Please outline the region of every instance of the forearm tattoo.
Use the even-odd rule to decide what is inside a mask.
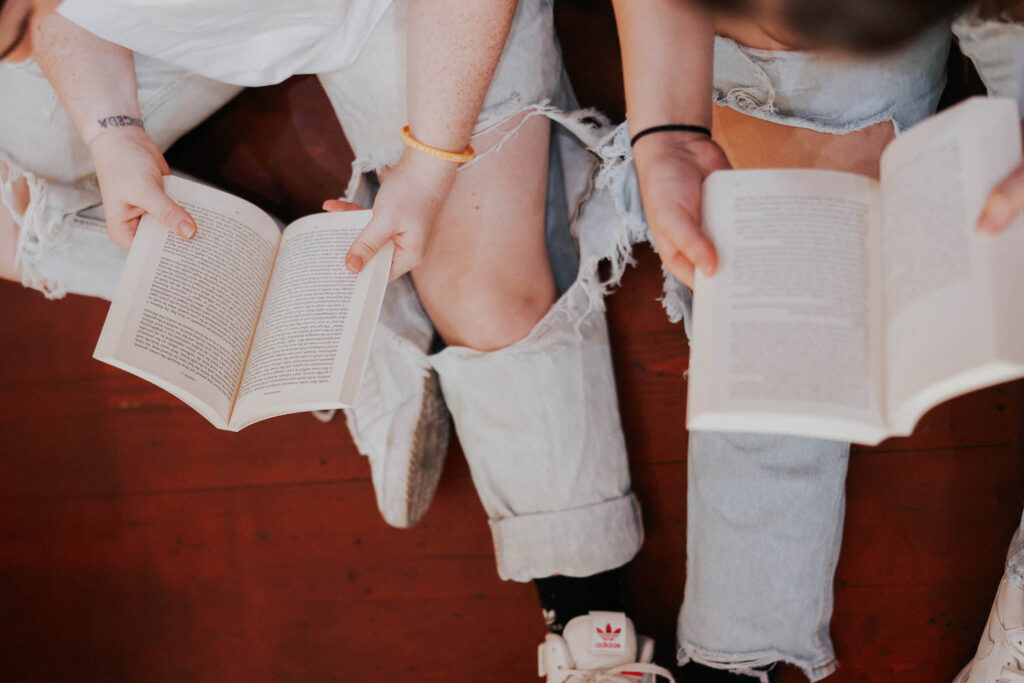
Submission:
[[[115,115],[99,119],[97,121],[101,128],[134,126],[144,128],[142,118],[136,118],[125,115]]]

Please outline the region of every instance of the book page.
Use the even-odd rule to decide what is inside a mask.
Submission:
[[[779,432],[864,441],[876,440],[884,429],[881,396],[883,374],[879,320],[880,294],[878,288],[877,227],[880,218],[877,185],[874,180],[854,174],[817,170],[756,170],[718,172],[705,182],[706,227],[719,252],[719,270],[713,277],[697,276],[694,306],[688,428]]]
[[[1001,315],[994,306],[996,294],[1013,288],[1017,298],[1023,290],[1019,264],[1024,256],[1018,234],[995,238],[975,233],[975,223],[990,189],[1019,162],[1021,147],[1017,104],[1008,100],[974,98],[922,123],[891,143],[881,159],[888,406],[894,433],[909,434],[924,411],[951,396],[1010,377],[1013,373],[998,350],[1000,319],[1019,320],[1019,302],[1003,304]],[[1017,264],[997,280],[997,262]]]
[[[339,407],[353,399],[358,377],[348,393],[344,391],[354,345],[360,337],[371,333],[379,310],[390,267],[392,242],[367,264],[360,275],[351,274],[344,266],[345,254],[373,215],[369,210],[311,215],[295,222],[286,229],[268,290],[260,322],[255,335],[232,420],[239,427],[273,415],[330,407]],[[367,295],[372,286],[376,293],[371,300]],[[366,317],[372,318],[367,329],[363,322]]]
[[[186,401],[222,429],[226,427],[259,313],[280,236],[276,223],[257,207],[232,195],[180,178],[169,177],[165,179],[166,192],[195,218],[199,230],[192,240],[183,239],[146,215],[141,221],[121,281],[94,356],[147,379]]]

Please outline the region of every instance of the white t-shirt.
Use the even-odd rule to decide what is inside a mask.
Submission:
[[[58,10],[69,20],[98,36],[153,58],[170,63],[219,81],[246,86],[258,86],[278,83],[295,74],[327,72],[347,66],[356,58],[370,34],[394,0],[64,0]]]

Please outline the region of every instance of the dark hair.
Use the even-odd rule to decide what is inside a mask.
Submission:
[[[938,22],[951,19],[957,13],[973,3],[969,0],[776,0],[772,5],[772,10],[788,29],[809,46],[818,47],[828,46],[865,52],[885,50],[897,46]],[[699,0],[711,8],[734,14],[746,14],[758,9],[760,0]],[[988,0],[988,5],[1010,5],[1010,1]]]
[[[4,60],[12,50],[16,48],[30,28],[30,20],[32,13],[30,10],[22,18],[14,38],[10,45],[6,46],[0,46],[0,61]],[[3,12],[8,7],[5,0],[0,0],[0,19],[3,19]],[[31,10],[31,4],[28,8]]]

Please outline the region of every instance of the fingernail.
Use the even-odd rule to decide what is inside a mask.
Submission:
[[[347,266],[350,271],[354,273],[359,273],[363,269],[364,263],[363,258],[357,255],[353,255],[349,257],[347,262]]]
[[[188,221],[182,220],[179,224],[178,231],[181,236],[186,239],[192,238],[195,234],[197,229],[195,225]]]
[[[997,231],[997,227],[993,221],[985,217],[978,220],[977,228],[978,232],[986,234],[995,234]]]

